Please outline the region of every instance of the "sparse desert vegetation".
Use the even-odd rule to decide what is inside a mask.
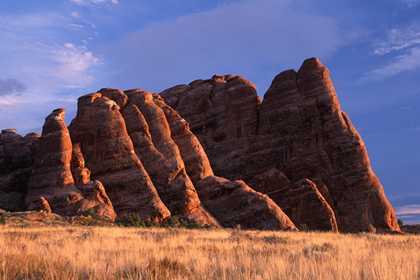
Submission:
[[[25,220],[9,214],[6,224],[0,226],[0,279],[353,279],[420,279],[420,236],[416,235],[337,234],[333,233],[301,232],[246,231],[238,229],[185,229],[163,228],[133,228],[110,226],[89,226],[65,225],[53,214],[41,214],[37,217],[44,215],[42,222],[38,221],[35,214]],[[32,219],[31,223],[24,222]]]

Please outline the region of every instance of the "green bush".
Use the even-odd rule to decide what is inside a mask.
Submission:
[[[143,221],[137,213],[128,213],[121,216],[116,222],[117,226],[130,227],[138,227],[147,228],[154,227],[177,228],[197,229],[200,228],[212,228],[212,226],[208,225],[201,226],[201,225],[188,221],[182,218],[179,218],[175,216],[170,216],[161,222],[159,222],[155,219]]]
[[[117,221],[117,225],[127,227],[160,227],[160,223],[155,220],[147,221],[143,221],[140,216],[136,213],[128,213],[124,215]]]
[[[189,223],[184,219],[181,219],[175,216],[171,216],[167,218],[166,218],[163,224],[164,227],[173,228],[185,228],[187,227]]]
[[[126,215],[122,218],[126,221],[122,223],[125,225],[123,226],[130,227],[144,227],[146,226],[144,222],[144,221],[141,220],[140,216],[136,213],[130,213]]]
[[[95,216],[95,211],[93,207],[91,208],[90,208],[83,213],[83,216],[87,217],[88,216],[95,217],[96,215]]]
[[[303,232],[308,232],[309,230],[309,229],[306,223],[301,223],[299,227],[299,230]]]
[[[0,216],[0,225],[5,225],[6,223],[6,217],[4,213],[1,213]]]

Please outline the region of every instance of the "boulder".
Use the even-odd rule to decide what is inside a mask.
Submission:
[[[52,211],[48,201],[43,197],[39,197],[35,199],[34,199],[31,204],[28,208],[27,210],[30,211],[44,211],[48,213],[52,213]]]

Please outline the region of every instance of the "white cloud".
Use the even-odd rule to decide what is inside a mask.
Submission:
[[[387,39],[376,42],[376,47],[372,54],[377,55],[386,56],[392,56],[392,58],[388,59],[386,64],[369,72],[363,77],[356,82],[361,83],[372,81],[378,81],[386,79],[396,75],[402,72],[416,69],[420,67],[420,22],[414,22],[408,26],[400,28],[393,28],[387,31],[386,38]]]
[[[97,57],[94,56],[92,52],[88,51],[85,46],[77,46],[71,43],[67,43],[63,46],[55,47],[52,51],[52,59],[60,64],[57,67],[54,72],[54,76],[61,80],[66,86],[75,87],[79,87],[88,83],[92,81],[93,77],[88,74],[89,70],[94,66],[101,64],[101,60]]]
[[[406,206],[396,207],[395,206],[395,211],[397,215],[417,214],[420,214],[420,205],[404,205]]]

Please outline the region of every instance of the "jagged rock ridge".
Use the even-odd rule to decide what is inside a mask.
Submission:
[[[0,202],[11,193],[26,195],[26,207],[68,215],[77,215],[92,209],[98,214],[113,219],[126,213],[137,213],[143,219],[162,220],[172,215],[203,225],[265,229],[295,229],[303,224],[311,229],[349,232],[370,231],[384,232],[399,231],[393,210],[385,197],[382,187],[371,169],[363,142],[345,114],[341,110],[327,70],[318,60],[313,58],[305,61],[299,71],[288,70],[277,75],[262,102],[252,83],[238,76],[214,76],[209,80],[197,80],[188,85],[181,85],[168,89],[159,95],[137,89],[124,92],[108,88],[79,98],[77,116],[67,128],[63,120],[64,110],[58,109],[48,116],[41,136],[32,134],[23,138],[11,130],[3,130],[0,139],[0,173],[9,176],[24,168],[30,171],[34,160],[32,175],[11,192],[0,190]],[[14,155],[10,146],[19,147]]]

